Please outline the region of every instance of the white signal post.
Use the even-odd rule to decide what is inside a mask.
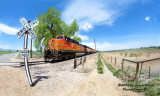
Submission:
[[[38,20],[33,21],[30,23],[27,22],[25,18],[21,18],[20,21],[23,26],[23,28],[18,31],[17,34],[17,35],[19,39],[25,34],[24,39],[24,48],[25,49],[21,50],[21,56],[24,56],[24,59],[26,72],[30,86],[34,86],[33,85],[29,69],[28,62],[29,50],[27,49],[28,41],[28,33],[30,35],[33,40],[36,36],[36,35],[33,30],[33,27],[37,26],[39,22],[38,21]]]

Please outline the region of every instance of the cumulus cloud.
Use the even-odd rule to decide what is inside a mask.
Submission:
[[[81,37],[82,41],[84,40],[88,40],[90,38],[86,35],[80,35],[78,34],[77,36]]]
[[[88,29],[92,29],[93,28],[91,24],[87,23],[84,24],[80,27],[86,31],[88,31]]]
[[[2,32],[10,35],[14,35],[20,30],[17,28],[11,27],[4,24],[0,23],[0,32]]]
[[[78,22],[80,26],[80,29],[87,31],[97,25],[103,25],[101,24],[110,25],[108,26],[113,25],[113,24],[117,17],[121,16],[123,14],[123,10],[129,5],[136,1],[138,0],[135,0],[102,0],[72,0],[67,6],[65,10],[62,13],[62,18],[69,24],[74,20],[72,19],[77,19]]]
[[[145,21],[150,21],[150,17],[148,15],[146,18],[145,16]]]

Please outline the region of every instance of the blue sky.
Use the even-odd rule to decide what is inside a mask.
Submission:
[[[23,36],[20,40],[16,35],[17,31],[22,28],[22,26],[19,19],[23,17],[27,19],[32,21],[36,19],[38,14],[46,12],[47,8],[51,7],[55,7],[62,12],[62,20],[69,24],[74,20],[72,19],[77,19],[79,26],[79,31],[75,34],[82,38],[82,43],[91,47],[94,48],[94,37],[96,40],[97,48],[102,51],[107,50],[126,49],[131,48],[135,48],[151,46],[159,46],[160,44],[160,1],[158,0],[1,0],[0,3],[0,48],[11,49],[23,49]],[[29,40],[29,47],[30,45],[30,38]]]

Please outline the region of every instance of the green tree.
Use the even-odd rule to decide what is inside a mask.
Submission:
[[[81,38],[79,36],[75,35],[72,39],[78,41],[78,42],[82,42]]]
[[[46,13],[42,14],[42,13],[38,15],[39,25],[35,27],[35,29],[34,30],[37,36],[35,39],[34,43],[35,47],[37,50],[41,50],[42,47],[45,46],[47,47],[48,41],[52,38],[53,38],[57,35],[64,35],[68,37],[74,36],[76,31],[80,30],[79,29],[79,27],[77,23],[77,20],[73,20],[73,21],[70,26],[63,21],[61,19],[61,12],[55,8],[53,7],[47,9]]]

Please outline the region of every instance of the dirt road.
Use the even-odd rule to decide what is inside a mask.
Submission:
[[[125,87],[121,87],[117,85],[120,84],[124,84],[120,79],[112,75],[114,74],[110,71],[108,69],[105,65],[104,67],[104,74],[99,74],[95,68],[92,73],[78,86],[78,88],[69,94],[67,95],[70,96],[142,96],[142,93],[141,95],[137,93],[130,91],[124,91],[123,88]]]

